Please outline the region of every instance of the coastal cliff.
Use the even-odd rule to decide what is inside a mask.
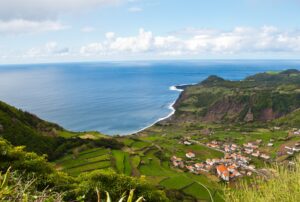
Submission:
[[[284,116],[296,110],[300,107],[300,71],[296,70],[286,70],[286,71],[275,73],[262,73],[248,77],[241,81],[232,81],[226,80],[217,76],[211,76],[200,83],[195,85],[185,87],[183,91],[173,106],[176,110],[175,114],[164,122],[176,122],[181,121],[215,123],[232,123],[255,122],[267,122]]]

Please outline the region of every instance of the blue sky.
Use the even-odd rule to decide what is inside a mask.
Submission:
[[[300,0],[185,0],[50,0],[0,0],[0,63],[25,63],[50,62],[120,60],[203,59],[299,59],[300,49]]]

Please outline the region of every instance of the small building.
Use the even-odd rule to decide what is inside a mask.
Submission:
[[[300,131],[296,131],[292,133],[294,133],[294,135],[300,135]]]
[[[293,151],[298,152],[300,151],[300,148],[293,147]]]
[[[217,166],[216,169],[219,177],[223,179],[225,181],[229,181],[229,172],[226,166],[222,164],[222,165]]]
[[[203,168],[204,168],[204,164],[202,163],[197,163],[194,165],[197,170],[199,170]]]
[[[190,165],[191,166],[186,166],[186,167],[190,172],[194,172],[195,171],[194,167]]]
[[[183,144],[188,146],[192,144],[192,143],[188,141],[184,141]]]
[[[246,154],[251,154],[253,151],[253,149],[251,148],[245,148],[244,150]]]
[[[255,157],[259,157],[260,156],[260,152],[258,150],[257,152],[250,154]]]
[[[285,149],[292,150],[292,148],[288,146],[285,146]]]
[[[256,169],[255,168],[255,165],[249,165],[248,168],[252,170]]]
[[[187,154],[186,152],[186,157],[189,158],[194,158],[195,156],[196,155],[192,152],[188,152]]]
[[[265,154],[261,154],[260,157],[266,160],[269,160],[270,158],[270,156]]]
[[[206,165],[207,164],[211,166],[215,164],[214,163],[211,159],[207,159],[206,161]]]

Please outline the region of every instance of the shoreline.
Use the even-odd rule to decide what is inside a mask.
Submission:
[[[186,84],[174,85],[169,87],[169,90],[174,91],[180,92],[179,93],[175,101],[173,101],[170,105],[169,103],[168,109],[172,110],[171,111],[167,116],[163,117],[162,117],[158,119],[153,123],[135,132],[129,133],[130,134],[126,134],[123,136],[130,135],[136,135],[136,134],[153,126],[157,123],[164,120],[169,118],[173,115],[174,115],[176,111],[174,107],[174,105],[178,99],[180,95],[184,90],[186,87],[191,86],[197,84],[195,83],[191,84]]]

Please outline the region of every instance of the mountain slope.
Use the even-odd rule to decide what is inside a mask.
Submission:
[[[222,123],[237,122],[250,122],[257,121],[264,122],[276,119],[285,115],[299,108],[300,106],[300,72],[297,70],[287,70],[279,73],[262,73],[251,76],[242,81],[229,81],[216,76],[211,76],[202,82],[196,85],[187,87],[183,93],[180,96],[175,105],[176,111],[175,116],[171,117],[173,121],[194,121]]]
[[[122,147],[122,144],[115,139],[97,133],[97,139],[80,138],[79,135],[85,135],[85,133],[80,133],[70,132],[65,130],[57,124],[51,123],[43,120],[34,115],[15,108],[5,103],[0,101],[0,137],[4,138],[17,147],[18,145],[26,146],[26,150],[35,152],[38,154],[44,154],[48,155],[49,160],[54,160],[68,152],[72,152],[71,149],[82,146],[82,147],[91,148],[101,146],[108,148],[113,148],[118,149]],[[61,134],[67,134],[70,138],[61,137]],[[93,135],[87,134],[91,137]]]
[[[3,102],[0,102],[0,136],[8,140],[15,145],[25,145],[29,151],[34,151],[39,154],[43,154],[54,153],[53,149],[58,146],[59,142],[57,138],[53,138],[56,134],[56,130],[63,130],[60,126],[42,120],[35,116],[31,114],[17,109],[8,105]]]

